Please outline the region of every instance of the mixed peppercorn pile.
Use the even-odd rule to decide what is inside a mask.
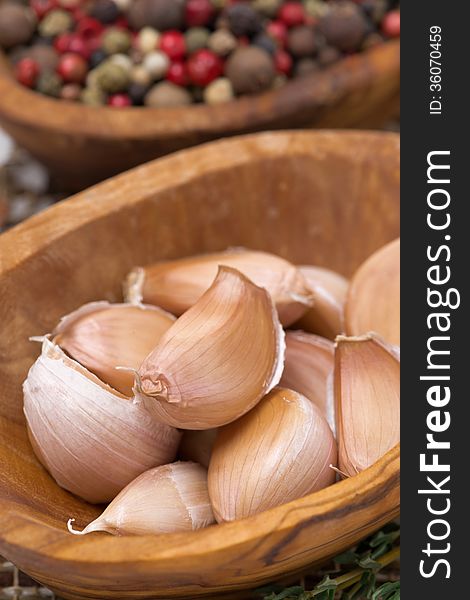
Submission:
[[[0,45],[8,54],[16,79],[25,86],[52,97],[94,105],[121,107],[140,105],[156,107],[181,106],[194,102],[221,103],[242,95],[259,93],[284,84],[290,78],[311,74],[334,63],[346,55],[361,51],[400,34],[400,12],[396,2],[389,0],[144,0],[6,0],[0,4]]]

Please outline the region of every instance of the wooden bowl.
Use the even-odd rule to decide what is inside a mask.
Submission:
[[[97,515],[98,509],[62,490],[39,464],[28,441],[22,409],[22,383],[38,352],[38,345],[28,341],[29,336],[49,332],[61,316],[94,299],[120,300],[122,279],[135,264],[240,246],[273,251],[297,263],[312,263],[334,268],[348,277],[367,256],[399,234],[399,140],[395,134],[351,132],[281,132],[260,134],[216,142],[149,163],[88,190],[40,214],[0,236],[0,382],[0,553],[66,599],[105,598],[191,598],[237,592],[291,575],[340,552],[396,516],[399,509],[399,449],[398,445],[366,472],[311,495],[250,518],[185,534],[122,538],[96,533],[79,539],[66,532],[66,520],[73,515],[80,527]]]
[[[377,127],[399,112],[399,41],[392,41],[346,59],[319,74],[295,80],[275,91],[217,106],[196,105],[189,107],[170,109],[133,108],[116,110],[108,107],[91,107],[52,99],[30,91],[13,81],[7,61],[0,56],[0,123],[19,143],[50,168],[53,178],[61,190],[78,190],[137,165],[171,152],[217,138],[261,130],[306,127]]]

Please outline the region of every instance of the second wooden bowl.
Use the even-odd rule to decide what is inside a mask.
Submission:
[[[261,130],[306,127],[378,127],[399,112],[399,41],[392,41],[345,59],[319,74],[294,80],[278,90],[216,106],[200,105],[171,109],[91,107],[52,99],[30,91],[14,81],[5,58],[0,55],[0,123],[20,144],[48,166],[59,189],[76,191],[137,165],[171,152],[218,138]]]
[[[322,132],[259,134],[217,142],[155,161],[88,190],[0,236],[0,553],[65,599],[108,598],[130,599],[222,597],[288,576],[339,553],[397,515],[399,507],[399,447],[392,450],[367,471],[314,494],[247,519],[185,534],[122,538],[97,533],[78,539],[66,531],[67,518],[76,516],[78,528],[97,515],[98,509],[62,490],[38,463],[28,441],[22,407],[21,385],[39,350],[27,338],[50,331],[59,318],[82,304],[96,299],[120,300],[123,276],[134,266],[162,259],[240,246],[273,251],[297,263],[324,265],[349,276],[366,257],[399,234],[399,164],[398,137],[392,134]]]

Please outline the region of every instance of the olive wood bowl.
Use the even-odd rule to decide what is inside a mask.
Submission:
[[[28,341],[29,336],[49,332],[60,317],[87,302],[100,299],[120,301],[122,279],[134,265],[239,246],[275,252],[295,262],[328,266],[348,276],[375,250],[399,235],[399,137],[392,133],[324,132],[264,133],[215,142],[163,158],[116,177],[55,206],[0,236],[0,553],[65,599],[106,598],[187,598],[235,596],[270,581],[287,578],[342,551],[399,514],[399,445],[363,473],[316,493],[243,520],[188,533],[122,538],[100,533],[77,538],[66,531],[67,518],[76,517],[79,528],[95,517],[99,510],[60,488],[36,460],[27,436],[23,414],[21,384],[38,353],[38,345]]]
[[[399,41],[390,41],[360,54],[348,57],[323,72],[292,81],[278,90],[216,106],[198,105],[172,109],[91,107],[48,98],[19,85],[11,76],[11,70],[0,50],[0,123],[20,145],[27,149],[50,169],[54,183],[60,190],[77,191],[115,174],[171,152],[214,139],[254,131],[305,127],[372,128],[381,126],[399,111]]]

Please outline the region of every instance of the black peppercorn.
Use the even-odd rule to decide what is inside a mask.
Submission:
[[[315,31],[311,26],[305,25],[291,28],[288,35],[288,41],[287,45],[289,50],[295,57],[299,58],[311,56],[316,53],[318,47]]]
[[[261,34],[256,35],[253,41],[253,45],[261,48],[267,51],[269,54],[274,55],[276,52],[278,47],[274,39],[270,36],[264,33],[259,33]]]
[[[336,62],[340,59],[342,55],[338,49],[331,46],[326,46],[320,50],[317,57],[318,64],[322,67],[326,67]]]
[[[185,3],[181,0],[134,0],[131,4],[128,11],[128,18],[130,26],[137,30],[147,26],[152,27],[160,31],[171,29],[180,29],[184,26]]]
[[[330,9],[328,13],[320,19],[318,25],[320,30],[326,38],[327,43],[338,48],[339,50],[348,52],[356,50],[359,48],[364,38],[371,28],[366,17],[358,5],[348,1],[338,1],[330,3]]]
[[[116,3],[112,0],[97,0],[92,3],[89,14],[101,22],[105,24],[109,24],[114,22],[119,16],[120,12],[118,7]]]
[[[318,64],[313,58],[302,58],[296,64],[294,72],[296,77],[302,77],[321,70]]]
[[[262,29],[262,17],[252,7],[247,4],[236,4],[229,7],[223,12],[223,18],[227,23],[229,28],[233,34],[239,37],[242,36],[248,36],[250,37],[255,35]]]
[[[132,101],[132,105],[144,105],[144,99],[149,89],[148,86],[133,82],[129,87],[127,92]]]
[[[94,51],[91,55],[89,60],[90,64],[90,66],[92,69],[96,67],[100,64],[108,57],[107,53],[103,50],[99,49]]]
[[[238,94],[246,94],[257,93],[269,89],[273,84],[276,74],[273,61],[270,55],[263,49],[254,46],[240,47],[230,56],[226,64],[225,73],[231,82],[234,90]]]

